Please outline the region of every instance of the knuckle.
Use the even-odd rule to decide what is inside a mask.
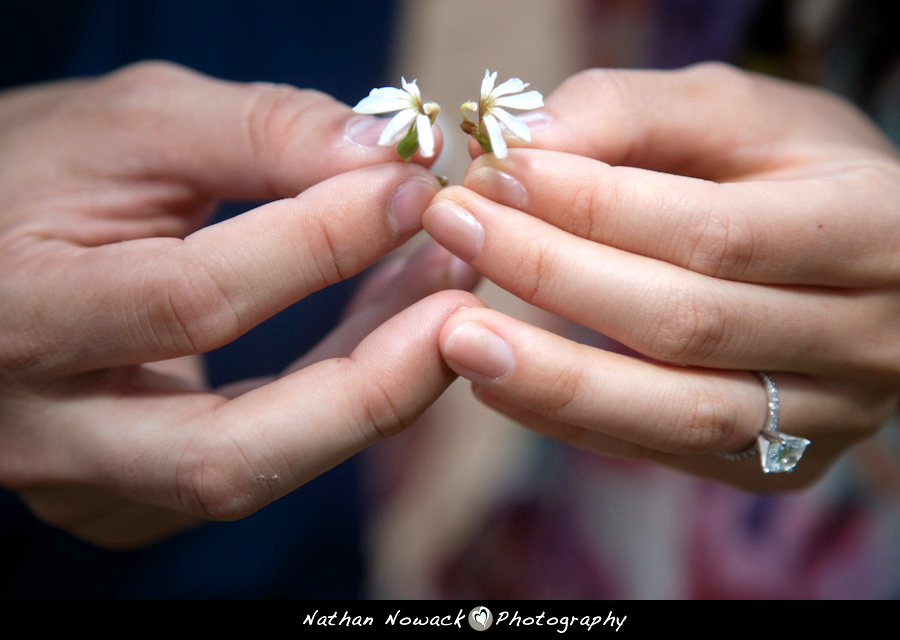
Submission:
[[[138,62],[121,68],[101,78],[97,85],[97,89],[103,92],[103,99],[113,110],[117,107],[127,110],[149,110],[148,106],[154,108],[169,98],[171,90],[181,87],[188,83],[192,83],[202,76],[194,71],[170,62],[150,60]]]
[[[407,428],[411,423],[396,403],[385,385],[376,379],[370,378],[369,393],[365,394],[358,406],[355,422],[361,442],[365,447],[398,434]]]
[[[658,321],[648,324],[649,330],[642,341],[648,346],[649,355],[664,362],[679,364],[698,364],[707,358],[720,346],[724,336],[724,313],[715,296],[680,286],[672,288],[662,295],[662,303],[658,307],[666,310],[665,314],[657,314]]]
[[[685,67],[682,72],[692,81],[696,83],[695,87],[704,87],[716,92],[724,91],[729,93],[736,92],[742,93],[749,91],[750,75],[730,64],[719,61],[705,61]]]
[[[539,402],[538,412],[549,417],[557,417],[566,412],[567,408],[573,405],[579,397],[585,381],[585,375],[582,369],[573,366],[556,371],[554,377],[543,387]]]
[[[295,138],[292,134],[311,113],[327,105],[333,104],[334,100],[322,93],[312,90],[299,90],[288,85],[259,83],[251,85],[247,109],[244,113],[243,120],[249,147],[256,161],[276,166],[285,159]]]
[[[175,493],[177,502],[186,513],[209,520],[226,521],[244,518],[275,498],[269,492],[268,484],[254,481],[257,476],[249,466],[237,442],[225,433],[209,431],[193,438],[187,443],[178,461],[175,473]]]
[[[170,353],[181,354],[201,353],[220,346],[224,336],[238,334],[241,329],[241,323],[220,282],[199,260],[180,258],[178,268],[173,263],[164,269],[149,270],[152,274],[149,285],[140,288],[147,303],[137,306],[144,311],[142,315],[144,326],[137,329],[140,334],[148,337],[151,346]]]
[[[602,95],[606,98],[625,103],[631,100],[637,86],[634,81],[636,75],[632,72],[624,72],[612,69],[593,68],[576,73],[569,81],[576,90],[591,92],[602,91],[598,95]]]
[[[528,302],[540,306],[554,306],[554,279],[550,271],[555,271],[554,266],[556,256],[553,248],[541,239],[537,238],[529,238],[521,248],[514,264],[512,273],[513,287],[517,294]]]
[[[591,100],[597,100],[596,96],[602,96],[603,109],[615,113],[628,113],[633,110],[633,105],[648,100],[647,89],[643,81],[644,75],[640,72],[603,69],[590,69],[575,75],[571,81],[571,90],[579,95],[589,96]],[[634,123],[622,118],[617,124],[621,129],[617,135],[619,149],[614,156],[600,158],[613,165],[633,165],[636,159],[642,152]]]
[[[570,213],[563,226],[572,233],[580,237],[594,240],[598,240],[594,223],[595,218],[605,209],[616,210],[619,199],[619,181],[610,181],[602,185],[603,194],[601,199],[596,181],[586,178],[573,183],[565,210]]]
[[[324,287],[347,279],[355,273],[355,256],[347,253],[346,242],[335,236],[335,230],[329,220],[324,218],[318,218],[309,229],[307,245],[315,248],[306,255],[312,257],[312,264],[318,272],[314,275],[310,275],[309,280],[317,288]],[[297,255],[297,264],[304,264],[303,256]]]
[[[735,279],[742,276],[755,257],[755,245],[754,234],[749,225],[740,219],[737,214],[719,215],[711,211],[697,217],[694,232],[687,237],[693,237],[693,245],[689,250],[689,258],[686,266],[693,271],[716,277]]]
[[[721,392],[709,387],[700,388],[692,397],[682,401],[676,411],[675,422],[679,427],[671,432],[669,440],[663,448],[670,453],[687,454],[715,453],[724,450],[735,437],[739,429],[739,417],[736,409]]]
[[[144,61],[124,67],[85,85],[79,94],[80,98],[68,103],[64,111],[67,117],[94,123],[121,136],[121,143],[128,142],[142,147],[148,145],[152,140],[141,134],[151,130],[155,132],[154,139],[164,139],[176,129],[176,123],[168,117],[173,105],[178,103],[179,91],[190,90],[203,76],[191,70],[172,63],[159,61]]]
[[[605,75],[607,75],[607,71],[602,69],[593,68],[580,71],[568,77],[560,86],[556,91],[560,93],[581,93],[593,90],[597,84],[602,82]]]
[[[126,66],[108,75],[109,80],[141,88],[148,86],[164,86],[179,82],[189,77],[197,74],[180,65],[171,62],[159,60],[148,60],[137,62]]]

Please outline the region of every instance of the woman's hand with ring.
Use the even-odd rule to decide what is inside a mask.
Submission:
[[[653,460],[750,488],[785,488],[810,482],[852,444],[876,432],[896,410],[900,393],[900,162],[895,148],[855,108],[824,92],[715,65],[702,65],[675,72],[591,71],[574,76],[549,97],[529,149],[512,149],[504,161],[487,154],[474,161],[462,186],[444,190],[424,215],[429,234],[493,281],[523,299],[627,346],[615,353],[560,337],[486,308],[459,310],[446,323],[441,338],[444,359],[459,373],[473,380],[479,399],[536,431],[597,452]],[[782,429],[813,442],[794,473],[764,476],[756,459],[737,463],[712,454],[739,452],[752,445],[766,421],[766,394],[754,371],[767,371],[779,386]]]

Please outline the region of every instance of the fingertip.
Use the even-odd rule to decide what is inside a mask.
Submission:
[[[485,326],[476,322],[464,322],[456,327],[444,340],[442,352],[445,359],[454,371],[473,381],[497,382],[507,377],[514,367],[514,353],[508,342]]]
[[[440,189],[440,184],[436,177],[429,174],[425,175],[418,174],[402,182],[395,190],[390,199],[388,210],[388,221],[391,229],[398,238],[405,239],[411,236],[422,228],[422,218],[426,209]]]
[[[422,224],[430,236],[456,255],[467,261],[473,261],[478,257],[484,244],[485,233],[484,228],[476,217],[469,209],[461,204],[464,200],[454,198],[454,194],[464,195],[468,190],[458,188],[443,194],[430,205],[423,215]]]
[[[476,297],[473,304],[462,304],[456,308],[448,318],[443,327],[441,333],[441,344],[443,345],[456,328],[462,324],[468,322],[485,322],[487,318],[484,312],[490,310],[486,304]]]
[[[490,320],[490,311],[480,304],[480,307],[459,309],[454,313],[442,329],[440,338],[441,352],[448,365],[458,374],[470,380],[484,384],[491,384],[501,381],[511,373],[515,365],[515,353],[513,347]]]
[[[398,353],[418,353],[418,358],[444,364],[439,352],[440,338],[444,324],[460,308],[479,305],[480,301],[472,294],[461,290],[443,290],[423,298],[389,319],[372,332],[369,337],[357,346],[353,353],[359,355],[370,352],[375,349],[387,354],[387,360],[398,357]]]

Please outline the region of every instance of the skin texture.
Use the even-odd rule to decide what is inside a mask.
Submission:
[[[482,155],[473,161],[462,186],[443,190],[424,216],[429,234],[494,282],[525,300],[625,345],[616,353],[577,343],[484,308],[457,311],[441,331],[442,354],[454,370],[472,380],[480,400],[540,433],[604,454],[648,459],[759,491],[807,485],[856,442],[875,433],[897,409],[900,392],[900,164],[896,150],[853,106],[818,90],[741,72],[723,65],[702,65],[674,72],[593,70],[570,78],[548,98],[528,149],[512,138],[508,159]],[[763,475],[757,456],[737,463],[714,454],[741,451],[752,445],[766,418],[766,396],[755,370],[769,371],[781,391],[781,430],[813,441],[793,473]]]
[[[469,293],[443,289],[473,287],[478,276],[433,242],[404,263],[387,263],[362,290],[345,321],[319,347],[276,379],[248,381],[216,392],[205,387],[193,356],[226,343],[307,294],[362,271],[421,229],[421,215],[440,185],[421,164],[396,162],[394,149],[374,146],[384,122],[353,114],[349,108],[319,93],[265,84],[241,85],[217,81],[169,64],[136,65],[102,78],[26,88],[0,94],[0,143],[5,167],[0,182],[0,485],[18,492],[40,519],[110,548],[147,544],[206,519],[227,520],[246,516],[364,448],[409,426],[455,377],[439,356],[438,337],[443,322],[461,305],[480,305]],[[226,222],[199,229],[215,202],[223,198],[272,201]]]

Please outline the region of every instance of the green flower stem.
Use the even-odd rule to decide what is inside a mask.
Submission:
[[[476,129],[471,135],[479,144],[485,153],[490,153],[493,151],[491,143],[489,138],[481,133],[480,129]]]

